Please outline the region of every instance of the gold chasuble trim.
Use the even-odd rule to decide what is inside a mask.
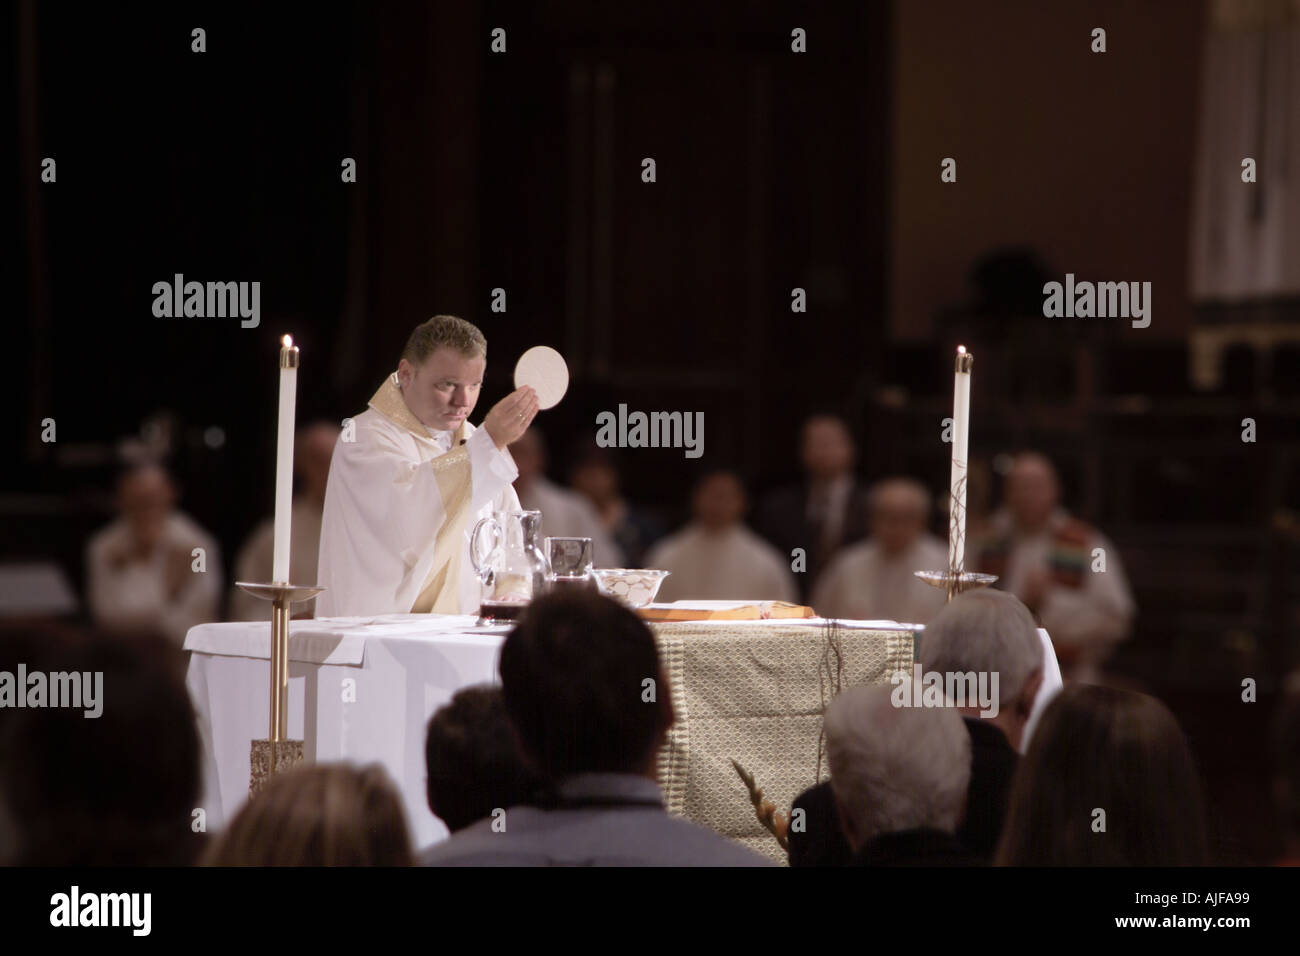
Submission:
[[[464,421],[454,435],[452,449],[428,463],[433,471],[442,499],[444,518],[434,541],[434,562],[422,589],[410,610],[414,613],[460,614],[459,589],[462,538],[469,518],[472,495],[472,476],[466,442],[468,438],[468,423]],[[433,442],[428,430],[407,407],[394,375],[387,378],[369,402],[370,406],[423,441]]]

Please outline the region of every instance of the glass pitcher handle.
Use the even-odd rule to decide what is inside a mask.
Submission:
[[[501,530],[499,522],[493,517],[480,518],[470,533],[470,553],[471,563],[476,573],[481,575],[483,568],[483,562],[500,546]],[[484,554],[481,560],[479,556],[479,533],[484,524],[488,524],[492,528],[493,540],[491,545]]]

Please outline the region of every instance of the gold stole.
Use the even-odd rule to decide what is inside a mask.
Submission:
[[[464,444],[468,437],[468,423],[464,422],[454,435],[451,450],[427,463],[433,470],[442,500],[444,519],[435,537],[433,566],[411,610],[415,613],[459,614],[459,583],[463,534],[469,518],[472,498],[472,478],[468,450]],[[388,378],[371,399],[368,405],[424,441],[433,441],[428,430],[410,410],[403,399],[394,374]]]

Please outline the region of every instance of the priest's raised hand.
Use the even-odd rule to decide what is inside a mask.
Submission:
[[[510,394],[493,406],[484,421],[484,428],[488,432],[497,448],[502,449],[518,440],[528,428],[539,409],[539,400],[536,392],[532,386],[523,386]]]

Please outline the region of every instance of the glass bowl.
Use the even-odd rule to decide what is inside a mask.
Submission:
[[[601,593],[614,598],[633,608],[642,608],[653,602],[664,580],[671,572],[655,569],[592,569],[591,573],[594,577]]]

